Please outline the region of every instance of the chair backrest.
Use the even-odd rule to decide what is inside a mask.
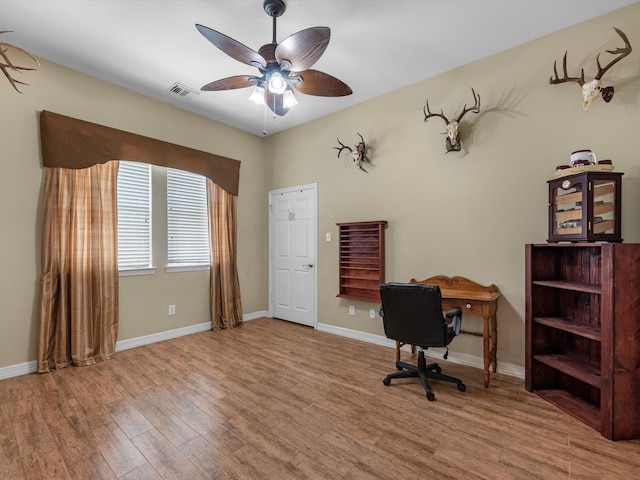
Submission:
[[[431,285],[404,283],[388,283],[380,285],[384,329],[387,337],[404,343],[427,347],[447,346],[453,336],[449,334],[442,310],[440,288],[436,285]]]

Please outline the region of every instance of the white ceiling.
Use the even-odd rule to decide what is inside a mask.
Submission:
[[[276,133],[512,47],[633,3],[638,0],[285,0],[288,9],[277,21],[277,42],[310,26],[328,26],[332,31],[328,48],[313,68],[337,77],[349,85],[354,93],[348,97],[328,98],[296,94],[300,103],[284,117],[275,118],[248,100],[251,89],[217,92],[199,92],[200,86],[226,76],[258,73],[256,69],[230,58],[205,39],[194,27],[197,22],[227,35],[255,50],[272,40],[272,19],[263,11],[263,0],[0,0],[0,30],[14,30],[0,37],[0,41],[14,44],[37,56],[257,135]],[[198,92],[185,98],[170,93],[169,88],[177,82]],[[29,73],[25,89],[37,88],[37,74]]]

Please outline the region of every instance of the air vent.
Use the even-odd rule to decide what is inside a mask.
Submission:
[[[191,88],[178,83],[174,83],[169,89],[169,92],[184,98],[189,98],[193,96],[198,96],[199,92]]]

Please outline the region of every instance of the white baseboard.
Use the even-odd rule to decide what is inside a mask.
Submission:
[[[247,321],[254,320],[260,318],[269,317],[269,315],[268,311],[257,311],[259,312],[255,312],[247,314],[243,314],[243,321]]]
[[[372,334],[321,323],[318,323],[317,330],[342,336],[370,343],[395,349],[395,341],[391,340],[384,336]],[[478,368],[484,369],[484,362],[483,358],[462,353],[449,351],[448,361]],[[516,365],[502,363],[498,363],[497,373],[503,374],[519,378],[524,379],[524,367]],[[444,356],[445,349],[433,348],[429,350],[429,355],[440,359]],[[404,349],[410,349],[410,346],[405,346]]]
[[[166,340],[204,331],[211,330],[211,322],[206,322],[204,323],[156,333],[116,342],[116,352],[140,346],[154,343]]]
[[[171,330],[120,341],[116,342],[116,352],[169,339],[209,330],[211,329],[211,322],[203,323]],[[0,367],[0,380],[36,372],[37,370],[37,361],[31,361],[5,367]],[[248,321],[267,316],[268,312],[264,311],[260,311],[243,315],[243,321]]]
[[[31,361],[0,368],[0,380],[18,376],[35,372],[37,371],[37,361]]]
[[[131,339],[120,341],[116,343],[116,352],[123,350],[153,343],[196,333],[209,330],[211,329],[211,321],[203,323],[148,335]],[[246,314],[243,314],[243,321],[248,321],[263,317],[267,314],[263,311]]]
[[[116,352],[169,339],[209,330],[211,329],[211,322],[203,323],[148,335],[116,342]],[[395,349],[395,342],[383,336],[353,330],[322,323],[318,323],[316,330]],[[35,360],[0,368],[0,380],[36,372],[38,367]],[[448,361],[483,369],[483,358],[457,352],[449,353]],[[524,379],[524,368],[518,365],[506,364],[502,362],[498,366],[498,373]],[[243,320],[248,321],[269,316],[267,311],[259,311],[243,315]],[[430,355],[441,359],[445,350],[431,349]]]

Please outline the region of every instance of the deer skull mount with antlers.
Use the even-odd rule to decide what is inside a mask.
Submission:
[[[433,117],[439,117],[446,123],[446,153],[453,151],[460,151],[462,146],[462,145],[459,139],[460,131],[460,123],[462,119],[467,112],[479,113],[480,109],[480,97],[472,87],[472,92],[475,102],[472,108],[467,108],[467,104],[465,104],[462,111],[455,120],[450,121],[444,114],[442,108],[440,113],[432,113],[429,108],[428,98],[426,101],[426,106],[422,108],[425,116],[424,122]]]
[[[368,147],[365,142],[361,134],[357,133],[361,141],[355,146],[355,150],[349,146],[345,145],[338,139],[337,140],[340,146],[333,147],[338,150],[337,155],[339,159],[343,150],[348,150],[351,154],[353,163],[358,166],[359,169],[366,173],[370,173],[364,168],[364,164],[371,164],[370,160],[367,155]]]
[[[38,60],[26,51],[23,49],[8,43],[0,42],[0,70],[2,71],[13,87],[18,93],[22,93],[18,88],[17,84],[28,85],[26,83],[16,79],[11,76],[11,72],[20,74],[24,71],[35,70],[35,68],[31,68],[16,66],[8,57],[7,53],[10,48],[14,49],[27,55],[34,61],[36,65],[39,65]],[[11,33],[11,31],[0,31],[0,34]]]
[[[563,76],[561,79],[557,72],[556,60],[554,62],[554,73],[555,77],[550,77],[550,84],[558,84],[568,82],[576,82],[581,86],[583,95],[583,110],[587,110],[592,102],[600,92],[604,101],[608,103],[613,98],[614,90],[613,86],[602,87],[602,78],[607,71],[615,64],[631,53],[632,48],[628,39],[624,32],[615,27],[613,27],[617,34],[621,37],[626,46],[611,50],[606,50],[606,53],[617,56],[602,68],[599,61],[601,53],[597,54],[596,61],[598,71],[594,79],[588,82],[585,81],[584,72],[582,68],[580,77],[569,77],[567,71],[567,54],[566,50],[563,59]]]

